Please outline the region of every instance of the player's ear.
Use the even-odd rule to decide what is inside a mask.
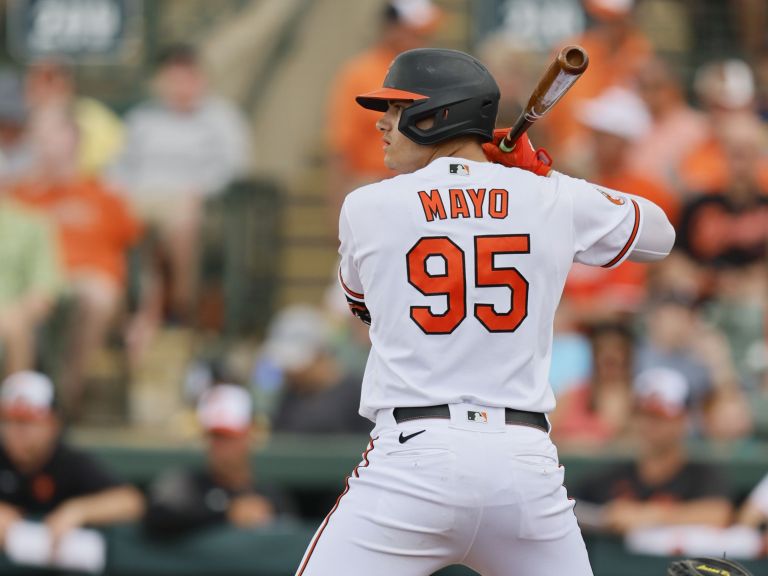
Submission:
[[[431,129],[435,124],[436,119],[436,115],[432,115],[425,118],[418,120],[414,125],[419,129],[425,131]]]

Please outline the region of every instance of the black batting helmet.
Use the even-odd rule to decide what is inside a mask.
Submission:
[[[404,100],[414,102],[401,113],[398,129],[408,138],[421,145],[431,145],[456,136],[471,134],[479,136],[484,142],[492,140],[500,95],[498,86],[486,67],[472,56],[459,51],[444,49],[423,48],[411,50],[399,54],[391,64],[382,88],[357,97],[356,101],[365,108],[385,112],[390,100]],[[434,123],[429,129],[421,129],[416,126],[417,121],[434,116]]]

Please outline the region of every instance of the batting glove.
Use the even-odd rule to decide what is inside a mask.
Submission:
[[[546,176],[551,172],[552,160],[546,149],[541,148],[535,150],[528,136],[524,133],[517,141],[511,152],[503,152],[498,145],[508,132],[508,129],[496,129],[493,134],[493,141],[482,145],[485,156],[489,161],[509,167],[515,167],[529,171],[542,176]]]

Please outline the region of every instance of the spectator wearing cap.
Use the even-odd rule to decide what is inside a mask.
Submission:
[[[578,149],[585,130],[576,118],[575,110],[582,101],[595,98],[611,87],[630,87],[638,70],[653,56],[652,44],[634,22],[635,0],[585,0],[584,5],[591,18],[592,26],[581,36],[566,43],[582,45],[590,57],[589,69],[562,100],[540,122],[551,135],[547,141],[552,143],[553,157],[557,159],[570,157]]]
[[[173,537],[208,527],[230,524],[244,529],[268,524],[280,516],[292,513],[291,503],[282,492],[275,488],[259,483],[254,475],[249,454],[252,426],[252,404],[250,395],[244,388],[230,384],[216,384],[202,394],[198,406],[198,419],[204,431],[207,444],[206,465],[202,468],[168,470],[153,481],[148,491],[148,502],[145,525],[149,533],[158,537]]]
[[[282,373],[282,383],[277,408],[272,420],[272,426],[275,431],[312,434],[353,433],[368,433],[372,426],[368,420],[359,415],[360,383],[359,376],[346,375],[331,350],[331,328],[328,320],[321,311],[309,306],[299,305],[282,310],[270,323],[267,338],[263,348],[262,361],[268,362]]]
[[[689,106],[685,99],[682,83],[670,64],[659,58],[655,58],[643,65],[637,75],[637,88],[651,115],[651,126],[649,131],[633,145],[629,165],[636,170],[666,184],[669,188],[682,194],[679,172],[682,161],[707,139],[709,132],[708,123],[705,115]]]
[[[679,207],[678,199],[661,183],[630,167],[631,148],[634,142],[643,137],[650,128],[651,118],[643,102],[633,91],[614,86],[596,98],[584,101],[576,107],[577,118],[588,131],[582,149],[586,151],[585,164],[587,168],[585,176],[588,180],[608,189],[626,191],[646,198],[663,208],[671,222],[676,223]],[[597,320],[615,317],[619,314],[637,311],[645,299],[647,269],[644,265],[629,262],[612,270],[575,264],[569,274],[564,294],[569,308],[582,319],[593,323]]]
[[[689,387],[683,375],[667,368],[658,368],[638,374],[634,389],[633,437],[638,446],[635,460],[590,477],[575,492],[578,503],[575,511],[583,528],[622,534],[641,528],[692,524],[722,527],[729,523],[732,511],[727,487],[721,471],[712,464],[692,462],[687,457],[685,444],[688,422]]]
[[[0,515],[0,542],[2,542],[10,525],[26,516],[42,517],[55,543],[71,530],[86,525],[103,525],[132,521],[140,517],[144,507],[144,501],[138,490],[120,482],[98,462],[88,455],[67,445],[61,438],[61,423],[55,409],[53,384],[47,376],[34,372],[18,372],[5,379],[0,387]]]
[[[328,104],[326,129],[331,175],[332,206],[335,211],[330,215],[335,229],[339,209],[346,194],[361,185],[392,176],[392,172],[386,168],[383,162],[381,134],[375,128],[376,114],[357,105],[354,97],[380,87],[395,56],[403,51],[427,46],[441,20],[442,12],[429,0],[389,0],[380,15],[378,40],[369,48],[345,63],[334,78]]]
[[[222,192],[233,180],[245,176],[248,170],[251,150],[247,121],[239,110],[230,102],[210,93],[205,72],[196,51],[191,45],[171,45],[160,52],[152,82],[153,97],[134,108],[126,115],[126,139],[122,153],[111,170],[111,178],[126,194],[137,210],[150,225],[157,229],[161,247],[170,265],[171,281],[171,311],[179,320],[185,320],[190,313],[196,289],[198,246],[204,200]]]

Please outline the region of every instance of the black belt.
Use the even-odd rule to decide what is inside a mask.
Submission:
[[[431,418],[450,419],[450,410],[448,404],[431,406],[399,408],[393,409],[393,414],[395,421],[399,424],[406,421]],[[509,408],[505,408],[505,424],[525,425],[538,428],[545,432],[549,432],[549,424],[544,414],[542,413],[526,411]],[[468,415],[468,420],[475,419],[475,411]]]

